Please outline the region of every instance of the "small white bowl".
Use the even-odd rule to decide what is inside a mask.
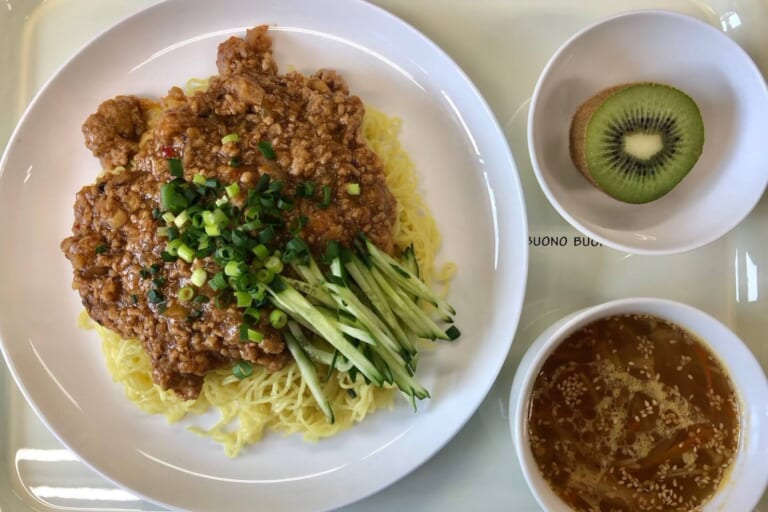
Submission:
[[[628,252],[650,254],[669,254],[694,249],[719,238],[733,228],[750,212],[762,195],[768,181],[768,152],[765,145],[768,128],[768,91],[761,73],[741,47],[719,30],[697,19],[676,13],[663,11],[638,11],[616,16],[588,27],[571,38],[553,55],[539,78],[532,97],[528,121],[528,142],[533,168],[542,189],[554,208],[576,229],[608,246]],[[700,107],[705,127],[705,140],[703,153],[693,169],[670,193],[651,203],[636,205],[617,201],[592,186],[576,169],[569,156],[569,129],[572,117],[581,103],[601,90],[614,85],[640,81],[653,81],[675,86],[690,95]]]
[[[702,507],[702,512],[753,510],[768,485],[768,465],[765,460],[768,455],[768,379],[754,356],[739,338],[720,322],[702,311],[681,303],[655,298],[628,298],[597,305],[566,316],[543,332],[526,352],[516,372],[510,395],[510,425],[513,441],[526,482],[541,507],[548,512],[564,512],[571,511],[551,489],[540,473],[530,448],[527,426],[529,399],[535,379],[545,361],[558,345],[576,330],[598,319],[620,314],[637,313],[653,315],[665,319],[686,329],[708,345],[729,373],[740,402],[740,435],[738,452],[731,471],[713,498]]]

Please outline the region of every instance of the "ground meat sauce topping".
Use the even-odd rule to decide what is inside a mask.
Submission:
[[[286,224],[306,216],[300,235],[313,253],[320,254],[330,240],[348,244],[361,231],[379,247],[391,253],[396,202],[386,185],[380,161],[360,135],[364,109],[360,98],[350,95],[345,81],[333,71],[322,70],[308,77],[296,72],[278,74],[265,25],[247,31],[245,38],[232,37],[219,46],[217,61],[219,75],[210,78],[208,89],[188,97],[176,86],[158,104],[147,99],[124,95],[105,101],[83,126],[86,145],[108,170],[118,167],[119,172],[107,172],[76,195],[73,235],[60,244],[74,270],[73,284],[91,318],[126,338],[138,338],[151,358],[154,382],[188,399],[197,397],[206,372],[244,360],[276,371],[290,358],[280,335],[262,314],[256,326],[265,336],[260,343],[242,342],[238,332],[244,316],[236,306],[217,307],[213,302],[190,305],[175,298],[179,288],[187,286],[194,268],[203,267],[210,276],[222,269],[212,258],[166,261],[161,258],[168,241],[158,235],[161,185],[172,180],[167,158],[180,158],[185,181],[199,175],[219,180],[223,184],[237,183],[244,193],[255,187],[263,173],[282,182],[286,194],[295,198],[295,208],[284,215]],[[295,192],[306,181],[315,184],[314,197],[302,197]],[[330,204],[324,205],[317,198],[325,186],[331,193]],[[156,290],[166,299],[161,305],[151,300],[151,290]],[[237,132],[239,141],[222,143],[223,136]],[[348,193],[347,184],[359,184],[359,195]],[[200,291],[212,297],[217,294],[206,284]],[[263,143],[267,142],[275,154],[265,156]]]

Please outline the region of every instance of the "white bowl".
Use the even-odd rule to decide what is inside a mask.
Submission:
[[[666,11],[638,11],[617,16],[588,27],[571,38],[550,59],[536,85],[529,110],[528,140],[533,168],[543,191],[556,210],[578,230],[610,247],[629,252],[651,254],[666,254],[690,250],[715,240],[737,225],[753,208],[762,195],[768,180],[768,154],[765,135],[768,131],[768,93],[764,79],[751,59],[737,44],[716,28],[692,17]],[[651,203],[637,205],[619,202],[591,186],[570,161],[568,137],[571,118],[581,103],[599,91],[610,86],[638,81],[655,81],[675,86],[690,95],[700,107],[705,127],[705,141],[703,153],[693,169],[670,193]]]
[[[720,322],[702,311],[681,303],[655,298],[628,298],[597,305],[566,316],[543,332],[526,352],[516,372],[510,395],[510,425],[513,441],[526,482],[542,508],[551,512],[564,512],[572,510],[560,500],[540,474],[530,448],[527,427],[527,414],[530,394],[536,377],[545,361],[558,345],[573,332],[598,319],[618,314],[641,313],[657,316],[683,327],[706,343],[728,371],[740,401],[740,432],[739,447],[731,472],[713,498],[702,507],[702,512],[753,510],[768,485],[768,465],[765,461],[768,450],[768,381],[760,365],[746,346],[736,335]]]

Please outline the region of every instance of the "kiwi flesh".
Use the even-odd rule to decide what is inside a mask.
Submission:
[[[704,142],[704,126],[700,111],[693,99],[679,89],[663,84],[646,82],[619,85],[601,91],[582,104],[573,117],[569,136],[571,159],[580,172],[596,187],[618,200],[630,203],[647,203],[662,197],[674,188],[692,169],[700,157]]]

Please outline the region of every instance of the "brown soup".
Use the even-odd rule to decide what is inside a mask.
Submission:
[[[680,327],[655,317],[643,315],[623,315],[600,319],[571,334],[547,359],[535,381],[530,403],[528,429],[532,452],[540,470],[552,489],[572,508],[579,511],[697,511],[717,490],[734,459],[739,437],[739,414],[737,397],[729,377],[717,359],[703,343]]]

